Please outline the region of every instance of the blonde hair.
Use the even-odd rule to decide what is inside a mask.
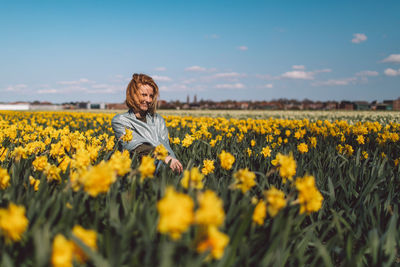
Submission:
[[[139,87],[145,85],[147,85],[153,88],[153,100],[149,108],[148,112],[153,116],[156,111],[157,101],[159,93],[159,90],[157,85],[151,77],[145,74],[135,74],[137,73],[133,74],[132,79],[128,85],[126,91],[126,99],[125,101],[127,106],[135,112],[139,111],[139,105],[138,107],[139,97]]]

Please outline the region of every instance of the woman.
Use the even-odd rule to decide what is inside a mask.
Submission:
[[[125,133],[125,128],[132,130],[133,137],[131,141],[127,142],[120,141],[120,148],[125,149],[140,156],[151,153],[155,147],[161,144],[167,149],[169,154],[164,161],[164,162],[170,166],[173,171],[182,172],[183,169],[182,165],[176,157],[169,144],[168,131],[164,120],[160,115],[155,113],[158,95],[159,94],[158,87],[152,78],[144,74],[134,74],[132,79],[128,85],[126,92],[126,103],[129,108],[128,112],[114,116],[112,120],[112,127],[115,133],[116,139],[119,140]]]

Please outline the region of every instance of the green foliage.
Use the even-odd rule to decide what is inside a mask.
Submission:
[[[89,257],[88,266],[308,266],[392,266],[399,263],[400,223],[399,217],[400,187],[400,168],[393,163],[400,155],[400,146],[398,142],[381,145],[374,142],[377,133],[368,133],[371,142],[363,146],[358,146],[354,136],[347,135],[348,143],[356,149],[351,156],[338,153],[336,147],[340,142],[337,137],[317,135],[317,147],[304,154],[297,151],[297,144],[311,136],[310,131],[300,141],[290,137],[289,142],[272,149],[272,156],[265,158],[261,153],[262,147],[273,144],[266,141],[266,135],[250,130],[240,142],[236,133],[231,137],[225,137],[213,147],[206,138],[195,140],[189,148],[178,145],[172,145],[173,150],[186,168],[201,166],[204,159],[215,160],[215,172],[206,176],[205,188],[215,191],[223,201],[226,218],[221,230],[229,236],[230,241],[221,260],[207,259],[207,253],[197,254],[195,242],[196,230],[193,226],[179,240],[175,241],[157,231],[158,218],[157,203],[164,195],[166,186],[171,185],[179,191],[188,193],[195,200],[197,192],[191,189],[187,191],[180,186],[181,174],[173,173],[165,164],[152,179],[140,181],[139,162],[134,157],[131,172],[118,178],[107,193],[92,197],[83,191],[72,191],[69,182],[69,169],[62,177],[61,183],[52,182],[48,183],[45,175],[34,170],[32,166],[34,154],[18,162],[8,156],[1,164],[11,175],[11,186],[0,192],[0,207],[6,207],[10,202],[25,206],[29,225],[20,242],[6,243],[4,238],[0,239],[0,266],[49,266],[54,236],[60,233],[77,243]],[[295,198],[294,190],[289,184],[284,185],[271,163],[278,152],[285,153],[293,152],[297,165],[297,176],[312,174],[324,198],[322,209],[309,215],[299,213],[299,205],[287,206],[273,218],[268,215],[263,225],[259,226],[252,221],[254,208],[251,197],[262,197],[264,191],[274,186],[284,191],[287,197]],[[232,175],[236,170],[247,167],[256,173],[257,185],[245,194],[229,188],[233,181]],[[71,115],[76,122],[69,130],[83,132],[95,129],[94,136],[105,134],[112,136],[109,121],[110,116],[101,123],[94,123],[85,117],[77,118]],[[97,251],[92,250],[70,233],[75,224],[97,232]],[[218,155],[223,149],[232,153],[236,159],[232,170],[227,171],[219,167]],[[169,127],[170,136],[184,139],[185,134],[191,134],[191,125]],[[12,150],[18,144],[5,137],[1,145]],[[41,180],[36,192],[29,182],[30,174]],[[96,162],[109,159],[112,153],[101,151]],[[56,116],[54,128],[64,128],[63,120]],[[209,130],[213,138],[222,132],[211,126]],[[52,124],[50,119],[41,123],[45,127]],[[366,159],[362,157],[362,151],[367,151],[370,156]],[[256,147],[250,147],[251,139],[256,141]],[[2,114],[4,119],[10,120],[15,118]],[[254,153],[249,156],[246,148],[251,148]],[[283,139],[285,129],[279,125]],[[52,143],[58,142],[58,137],[53,139]],[[380,156],[383,151],[387,157]]]

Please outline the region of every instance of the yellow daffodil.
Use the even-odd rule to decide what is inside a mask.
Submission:
[[[234,188],[239,189],[243,192],[241,193],[245,193],[249,190],[254,186],[256,185],[255,178],[256,177],[255,173],[248,170],[248,168],[244,168],[246,169],[241,169],[237,171],[237,172],[233,174],[234,180],[235,178],[235,182],[233,185]]]
[[[298,177],[296,180],[295,184],[298,191],[299,192],[298,201],[300,205],[300,214],[305,213],[309,214],[317,211],[321,208],[322,204],[323,198],[321,194],[315,185],[315,180],[313,176],[306,175],[302,178]]]
[[[21,240],[23,234],[26,230],[28,226],[29,222],[25,215],[25,207],[17,205],[10,203],[8,208],[0,208],[0,232],[5,238],[7,242],[13,241],[15,242]]]
[[[0,167],[0,189],[4,189],[3,190],[7,188],[10,184],[10,177],[7,170],[8,169],[4,169]]]
[[[182,193],[177,192],[171,187],[167,187],[165,196],[157,203],[157,209],[160,215],[158,226],[158,231],[163,234],[169,234],[172,239],[176,240],[180,238],[182,233],[188,230],[188,229],[194,220],[194,214],[193,210],[194,206],[194,203],[190,196]]]
[[[221,163],[221,167],[226,170],[230,170],[231,169],[233,164],[235,161],[235,157],[230,153],[223,150],[222,151],[218,157],[219,157]]]
[[[197,167],[193,167],[189,172],[189,170],[185,170],[181,181],[181,185],[186,189],[188,189],[190,187],[197,189],[202,189],[203,187],[203,180],[204,176],[199,170]]]
[[[156,168],[155,167],[154,158],[153,158],[150,156],[143,156],[141,160],[141,163],[139,167],[139,171],[141,174],[141,181],[142,181],[146,178],[153,178],[154,172]]]

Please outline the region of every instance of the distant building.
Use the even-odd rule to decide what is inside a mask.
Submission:
[[[368,102],[364,101],[357,101],[355,102],[354,103],[354,109],[357,110],[369,110],[370,108],[370,106]]]
[[[240,105],[240,109],[248,109],[249,107],[249,103],[247,102],[241,102],[239,103]]]
[[[396,111],[400,111],[400,96],[398,99],[393,101],[393,110]]]
[[[89,102],[90,109],[103,109],[101,110],[105,109],[106,105],[104,102],[98,103],[91,103]]]
[[[30,104],[28,103],[24,103],[18,102],[16,103],[12,103],[0,104],[0,110],[29,110]]]
[[[77,103],[77,108],[80,109],[90,109],[90,102],[81,102]]]
[[[341,101],[341,103],[339,105],[339,109],[346,110],[354,110],[354,104],[352,102],[346,101]]]
[[[375,110],[392,110],[392,106],[386,103],[377,103],[375,106]]]
[[[393,108],[394,100],[384,100],[383,102],[387,107],[386,111],[387,110],[393,110]]]
[[[124,103],[108,103],[106,106],[107,109],[114,110],[123,110],[128,109],[127,105]]]
[[[323,109],[328,110],[334,110],[338,109],[339,105],[339,103],[335,101],[327,101],[329,102],[324,102],[323,105]]]
[[[30,104],[30,110],[62,110],[63,108],[63,106],[61,105],[52,104],[51,102],[43,102],[35,101]]]

